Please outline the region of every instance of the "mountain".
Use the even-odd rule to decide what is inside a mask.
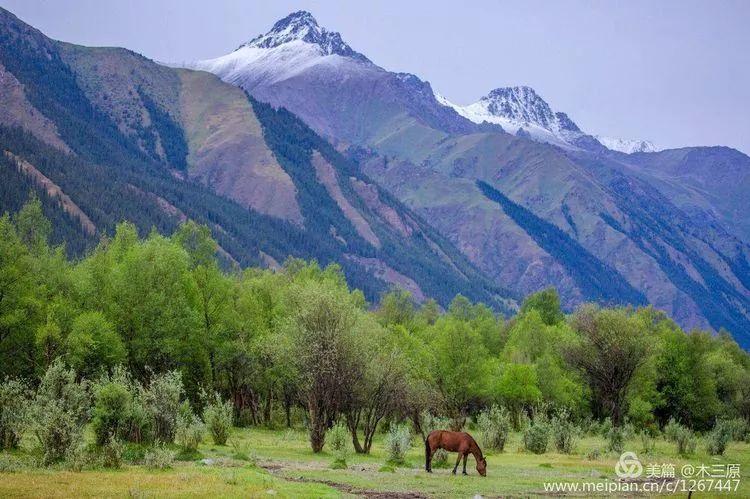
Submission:
[[[348,46],[340,35],[321,28],[309,13],[300,12],[281,20],[271,30],[225,56],[189,65],[215,73],[225,81],[240,86],[260,101],[288,109],[358,163],[367,176],[423,217],[499,285],[521,295],[552,285],[558,287],[566,308],[590,300],[606,303],[649,303],[668,312],[685,327],[728,327],[745,347],[750,343],[750,248],[730,223],[738,215],[706,192],[699,193],[699,183],[671,172],[684,161],[669,151],[627,154],[608,149],[582,130],[564,113],[556,112],[530,87],[498,88],[472,106],[454,106],[415,75],[390,72]],[[715,163],[719,169],[741,167],[735,162]],[[324,40],[334,37],[340,50],[332,50]],[[690,168],[699,173],[704,162]],[[702,205],[699,212],[688,207]]]
[[[539,141],[554,144],[565,148],[576,147],[586,135],[564,112],[553,112],[548,103],[537,94],[530,86],[496,88],[475,103],[463,107],[453,104],[444,97],[438,96],[441,103],[454,109],[461,115],[476,123],[493,123],[499,125],[506,131],[515,135],[521,134]]]
[[[409,289],[417,299],[433,297],[446,306],[457,292],[507,311],[514,302],[426,222],[366,176],[356,162],[344,156],[291,113],[269,107],[208,73],[165,67],[126,49],[84,47],[52,40],[0,8],[0,83],[3,108],[0,114],[0,212],[17,211],[32,190],[40,198],[46,215],[54,222],[54,242],[64,242],[71,256],[89,250],[122,220],[134,222],[143,236],[153,228],[168,234],[189,217],[210,227],[220,246],[220,254],[227,264],[277,266],[289,256],[340,264],[351,285],[361,288],[371,300],[393,285]],[[333,35],[306,33],[327,50],[356,58]]]
[[[628,154],[643,152],[647,153],[652,152],[656,152],[658,149],[651,141],[638,139],[628,139],[616,138],[599,135],[595,135],[594,138],[607,148],[613,151],[622,152]]]

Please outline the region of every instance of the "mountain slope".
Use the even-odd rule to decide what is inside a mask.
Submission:
[[[79,253],[94,245],[101,235],[112,233],[117,222],[130,219],[144,235],[153,227],[168,234],[187,218],[209,225],[226,259],[240,264],[277,264],[290,256],[319,260],[320,264],[340,263],[352,285],[363,289],[370,300],[393,284],[405,287],[420,297],[434,297],[445,306],[457,292],[505,308],[504,292],[491,283],[448,242],[403,205],[378,188],[351,162],[288,112],[274,110],[209,74],[164,67],[126,49],[81,47],[53,41],[0,8],[0,60],[3,80],[16,88],[11,102],[25,113],[6,114],[0,123],[1,174],[4,180],[0,211],[17,210],[30,190],[37,191],[46,212],[55,223],[55,241],[65,241],[70,252]],[[313,158],[322,157],[329,171],[325,183],[311,175]],[[364,221],[377,239],[377,246],[362,236],[353,220]],[[335,187],[349,208],[346,213],[332,193]]]
[[[436,95],[429,84],[412,75],[388,72],[361,55],[333,54],[307,33],[327,33],[308,13],[296,13],[279,22],[274,28],[228,55],[192,65],[213,72],[226,81],[241,86],[259,100],[287,108],[361,162],[365,173],[423,216],[497,283],[523,294],[551,285],[558,287],[567,308],[586,300],[603,299],[598,287],[582,279],[578,264],[589,255],[599,261],[594,267],[612,272],[610,281],[626,284],[607,301],[634,302],[641,295],[688,327],[730,327],[744,344],[750,343],[750,295],[747,265],[748,247],[722,226],[726,221],[709,209],[700,220],[682,208],[677,198],[654,184],[646,153],[624,154],[607,150],[594,138],[584,133],[564,113],[556,113],[529,88],[497,89],[469,113]],[[564,246],[579,253],[576,260],[546,244],[541,234],[558,234],[536,220],[553,225],[575,243]],[[513,217],[513,205],[528,215]],[[508,124],[525,123],[516,129]]]

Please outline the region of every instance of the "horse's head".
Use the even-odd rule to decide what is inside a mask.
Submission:
[[[480,475],[484,477],[486,476],[486,471],[487,465],[486,458],[482,457],[481,459],[477,460],[477,463],[476,468]]]

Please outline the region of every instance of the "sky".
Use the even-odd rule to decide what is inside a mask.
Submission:
[[[382,0],[363,1],[147,0],[0,0],[0,5],[53,38],[85,45],[126,47],[158,61],[181,62],[215,57],[229,52],[266,30],[277,20],[296,10],[309,10],[326,29],[340,32],[350,46],[386,69],[413,73],[432,84],[433,88],[458,105],[474,102],[494,88],[515,85],[530,85],[557,111],[565,111],[586,133],[651,140],[658,146],[667,148],[691,145],[728,145],[750,154],[750,0],[701,1],[581,0],[552,1],[473,1],[469,2]]]

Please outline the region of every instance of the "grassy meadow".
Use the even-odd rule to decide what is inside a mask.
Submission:
[[[618,454],[606,451],[606,441],[600,437],[586,436],[577,441],[574,454],[568,455],[553,452],[537,455],[524,451],[520,433],[513,433],[503,453],[488,453],[488,474],[486,478],[478,476],[471,456],[467,464],[468,476],[450,475],[456,454],[450,454],[445,467],[435,467],[432,475],[424,472],[424,448],[419,438],[414,438],[404,466],[395,468],[386,465],[387,458],[382,435],[377,436],[371,455],[349,455],[346,469],[332,469],[333,456],[325,450],[317,455],[312,452],[305,432],[299,430],[235,429],[226,447],[213,445],[209,438],[204,439],[196,455],[179,455],[168,470],[152,470],[142,464],[142,450],[131,445],[124,448],[122,468],[113,470],[91,465],[74,472],[68,464],[50,468],[36,467],[37,457],[33,438],[25,438],[19,450],[0,453],[0,497],[353,497],[473,497],[478,494],[484,497],[546,495],[543,482],[609,482],[618,480],[614,470]],[[672,463],[678,471],[685,464],[740,464],[741,476],[738,491],[703,493],[700,497],[715,496],[750,497],[750,444],[731,442],[724,456],[708,456],[703,440],[693,455],[680,458],[673,443],[657,438],[652,452],[644,455],[640,451],[643,445],[638,438],[626,441],[625,449],[637,452],[644,466],[644,477],[648,463]]]

